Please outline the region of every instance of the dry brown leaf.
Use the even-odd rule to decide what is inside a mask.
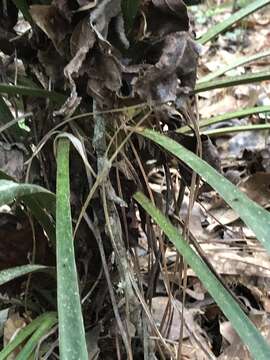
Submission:
[[[9,342],[13,340],[20,330],[26,326],[27,324],[24,318],[23,318],[18,314],[20,313],[13,313],[8,319],[5,324],[4,329],[4,346],[6,346]],[[15,349],[8,357],[7,360],[15,360],[16,357],[20,351],[23,345],[21,345]]]
[[[247,194],[252,200],[265,207],[270,205],[270,173],[259,172],[257,173],[252,175],[246,180],[239,185],[241,190]]]
[[[67,21],[60,14],[55,6],[51,5],[31,5],[30,8],[30,13],[33,19],[37,25],[41,30],[45,32],[48,37],[53,43],[56,49],[61,55],[65,55],[65,49],[63,43],[67,35],[70,31],[70,27]]]

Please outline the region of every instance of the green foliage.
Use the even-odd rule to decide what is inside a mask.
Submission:
[[[23,347],[22,351],[17,355],[16,359],[23,360],[28,359],[31,354],[41,338],[43,336],[56,324],[57,320],[57,314],[54,312],[49,312],[41,315],[34,320],[28,325],[20,330],[16,336],[0,353],[0,360],[4,360],[21,344],[32,335],[32,336],[26,343]]]
[[[270,112],[270,107],[269,105],[267,106],[261,106],[248,108],[241,110],[233,112],[229,112],[221,115],[214,116],[208,119],[202,119],[198,124],[200,129],[204,128],[211,125],[238,118],[239,119],[246,117],[250,115],[261,114]],[[191,130],[188,126],[185,126],[180,128],[175,132],[183,133],[186,133],[191,131]]]
[[[164,135],[149,129],[145,129],[137,132],[145,137],[153,141],[187,164],[189,166],[197,173],[220,194],[223,198],[237,213],[240,217],[253,231],[257,237],[257,238],[267,250],[270,254],[270,243],[269,239],[270,227],[270,213],[250,199],[228,180],[214,169],[206,162],[200,158],[180,144]]]
[[[129,33],[133,26],[134,21],[138,11],[140,4],[140,0],[122,0],[122,2],[121,4],[124,18],[127,35]]]
[[[270,0],[257,0],[243,8],[238,11],[222,22],[219,23],[208,30],[198,41],[202,45],[213,39],[220,34],[240,20],[244,18],[258,10],[263,7],[269,4],[270,4]]]
[[[45,90],[38,88],[15,85],[11,85],[3,83],[0,83],[0,93],[4,93],[10,95],[24,95],[28,96],[45,98],[49,99],[53,102],[59,104],[63,103],[66,99],[66,96],[62,94],[52,91]]]
[[[0,171],[0,206],[12,203],[15,199],[23,202],[31,211],[33,215],[39,222],[43,227],[52,243],[55,244],[55,231],[54,224],[51,218],[55,216],[55,195],[49,191],[39,186],[30,184],[19,184],[14,181],[8,176],[4,173]]]
[[[2,96],[0,96],[0,116],[1,122],[2,124],[6,124],[12,121],[13,120],[13,116],[8,106],[4,100]],[[24,138],[25,132],[21,129],[19,128],[18,124],[16,124],[10,133],[14,139],[14,140],[19,141],[23,136]]]
[[[268,360],[270,356],[270,347],[260,333],[232,297],[209,269],[202,259],[196,253],[181,235],[179,229],[175,228],[169,221],[142,193],[139,192],[134,195],[135,200],[139,203],[161,228],[179,252],[194,271],[205,287],[213,297],[216,302],[230,321],[232,325],[248,348],[255,359]]]
[[[12,0],[13,2],[16,6],[21,12],[26,20],[30,23],[32,23],[32,18],[29,11],[29,7],[27,1],[25,0]]]
[[[57,294],[59,325],[59,344],[61,360],[88,359],[74,250],[70,201],[69,164],[69,139],[60,138],[57,143],[57,191],[56,196],[42,187],[28,184],[18,184],[5,174],[0,172],[0,205],[12,203],[16,200],[24,203],[43,227],[57,251]],[[196,273],[234,327],[255,358],[264,360],[270,357],[269,346],[233,299],[203,261],[184,240],[177,229],[140,193],[136,193],[135,198],[159,225]],[[269,253],[270,214],[251,200],[205,162],[176,142],[154,131],[145,129],[137,132],[155,142],[188,165],[216,190],[254,232]],[[45,313],[34,320],[19,333],[0,353],[0,360],[7,358],[18,345],[23,344],[23,348],[16,360],[29,359],[41,339],[57,322],[56,313]],[[270,71],[232,77],[216,78],[236,67],[269,55],[268,51],[264,53],[243,58],[201,79],[197,84],[195,93],[270,79]],[[64,94],[37,87],[31,78],[18,77],[18,86],[0,83],[0,93],[12,96],[27,96],[47,99],[59,107],[68,97]],[[256,0],[209,30],[197,42],[203,44],[214,39],[221,33],[245,17],[270,3],[270,0]],[[270,111],[269,105],[226,114],[209,119],[201,120],[200,128],[230,119]],[[47,267],[39,265],[27,265],[0,272],[0,285],[18,277],[36,271],[46,271]],[[131,32],[140,4],[140,0],[122,0],[122,8],[127,36]],[[0,110],[1,122],[5,124],[14,120],[10,110],[2,97],[0,97]],[[25,19],[32,23],[27,0],[13,0]],[[24,133],[16,124],[10,133],[17,141]],[[190,129],[184,127],[178,132],[185,132]],[[267,124],[259,128],[267,128]],[[54,222],[56,216],[56,229]]]
[[[0,271],[0,286],[12,280],[27,274],[38,271],[44,271],[48,269],[46,266],[40,265],[24,265],[26,266],[22,266],[9,269]]]
[[[69,161],[69,140],[61,138],[58,140],[57,153],[57,165],[56,220],[57,259],[57,293],[59,324],[59,346],[61,359],[66,360],[88,360],[83,322],[80,299],[76,266],[73,241],[71,212],[70,207]]]
[[[241,85],[243,84],[254,83],[263,81],[268,80],[270,79],[270,71],[261,71],[263,72],[251,73],[238,76],[226,77],[220,79],[202,82],[198,83],[195,88],[195,93],[198,93],[207,91],[215,89]]]
[[[267,52],[260,53],[253,55],[249,56],[245,56],[230,63],[229,65],[222,67],[216,71],[209,74],[201,78],[197,81],[197,84],[204,82],[206,82],[214,79],[235,68],[260,59],[270,56],[270,51],[265,51]]]

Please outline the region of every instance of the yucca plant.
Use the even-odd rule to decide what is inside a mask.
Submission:
[[[212,41],[238,21],[267,5],[270,1],[256,0],[209,30],[199,39],[194,39],[189,32],[189,18],[185,3],[181,1],[106,0],[102,2],[68,1],[38,1],[14,0],[0,3],[0,51],[4,53],[0,87],[1,145],[7,160],[3,163],[0,184],[0,206],[9,205],[10,216],[26,223],[32,237],[25,249],[27,261],[0,271],[0,285],[23,277],[8,299],[10,305],[22,294],[24,299],[13,309],[24,314],[28,324],[0,351],[0,360],[16,354],[16,359],[48,358],[83,359],[102,357],[136,359],[143,358],[181,358],[181,335],[177,356],[151,315],[151,302],[161,270],[168,297],[173,298],[166,266],[167,239],[172,242],[183,259],[193,270],[234,328],[255,359],[269,359],[270,347],[239,304],[195,246],[187,242],[189,230],[178,218],[182,196],[174,208],[169,207],[173,195],[169,171],[176,161],[183,188],[190,187],[190,205],[196,200],[196,173],[225,199],[269,252],[270,214],[251,200],[215,170],[217,159],[204,161],[200,156],[200,134],[209,125],[227,120],[270,111],[269,106],[253,107],[195,122],[193,102],[194,96],[204,91],[270,79],[269,71],[235,77],[222,76],[233,68],[269,55],[269,51],[239,60],[197,81],[197,63],[200,45]],[[152,160],[165,169],[166,195],[154,192],[148,182],[149,164]],[[149,266],[149,280],[145,282],[139,268],[137,253],[133,250],[143,233],[148,238]],[[14,29],[19,20],[24,30],[19,35]],[[21,255],[20,248],[14,247],[15,258]],[[39,246],[39,240],[46,238],[46,245]],[[13,151],[13,159],[6,156]],[[189,132],[195,136],[183,136]]]

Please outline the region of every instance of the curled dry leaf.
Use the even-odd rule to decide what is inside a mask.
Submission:
[[[240,185],[240,189],[246,193],[250,198],[262,206],[266,207],[270,205],[270,173],[259,172],[257,173],[252,175],[245,181],[241,184]]]
[[[12,177],[18,181],[22,180],[24,173],[23,174],[24,166],[24,158],[25,154],[23,150],[17,144],[9,144],[1,142],[0,143],[0,169],[6,174]]]
[[[159,39],[168,34],[181,31],[188,31],[189,27],[189,20],[185,3],[181,0],[152,0],[148,9],[147,14],[147,30],[150,34],[152,36],[159,38]]]
[[[84,61],[88,52],[94,45],[96,38],[94,33],[90,26],[89,21],[87,17],[86,17],[80,21],[75,28],[72,34],[70,41],[70,51],[73,58],[65,68],[64,71],[65,76],[70,80],[74,76],[78,76],[78,73],[81,68]]]
[[[24,318],[19,315],[19,313],[15,313],[11,315],[5,323],[4,328],[4,346],[5,346],[17,335],[19,331],[27,325],[27,324]],[[22,345],[21,345],[15,349],[9,356],[8,359],[11,360],[15,359],[22,347]]]
[[[100,2],[99,2],[90,15],[90,19],[91,25],[99,38],[103,40],[107,39],[108,32],[108,28],[112,18],[119,16],[121,16],[121,0],[104,0]]]
[[[99,48],[95,52],[95,56],[89,60],[88,66],[87,70],[88,78],[87,90],[89,95],[95,97],[97,101],[108,107],[112,105],[114,101],[115,97],[114,92],[118,93],[122,85],[121,67],[116,57],[112,55],[110,49],[100,44]]]
[[[71,2],[67,0],[53,0],[52,5],[54,5],[58,10],[61,15],[70,23],[71,23],[72,17],[72,10],[73,10],[71,6],[72,6],[72,2]]]
[[[187,87],[193,89],[195,85],[198,54],[197,46],[188,33],[184,32],[177,32],[166,36],[164,40],[158,45],[161,49],[159,57],[155,65],[149,67],[146,71],[135,83],[134,91],[143,99],[147,98],[149,102],[155,101],[164,103],[170,101],[175,101],[182,88]]]
[[[31,5],[30,8],[30,13],[33,19],[37,25],[48,37],[53,43],[56,49],[60,55],[65,56],[65,48],[64,41],[67,35],[71,31],[68,22],[61,15],[58,11],[56,7],[52,5]]]
[[[239,360],[237,359],[246,360],[251,360],[252,358],[246,347],[240,340],[238,336],[236,335],[233,340],[233,341],[230,346],[226,348],[222,354],[217,359],[224,360],[230,359],[235,360]],[[270,337],[270,326],[269,317],[265,314],[252,314],[250,317],[255,324],[255,325],[264,336],[269,343]]]
[[[171,310],[173,313],[173,315],[169,325],[165,320],[165,325],[163,328],[164,335],[167,332],[166,337],[171,340],[177,341],[179,339],[181,319],[182,304],[179,300],[173,299],[174,306],[172,303],[171,306]],[[197,323],[196,323],[195,319],[196,311],[198,314],[199,310],[189,310],[185,309],[184,314],[184,321],[186,325],[184,329],[183,339],[188,338],[192,332],[198,333],[203,332]],[[153,317],[157,325],[160,326],[168,303],[169,299],[168,297],[156,297],[152,299],[152,309]],[[169,310],[167,313],[167,320],[170,313]],[[165,328],[167,331],[164,331]]]

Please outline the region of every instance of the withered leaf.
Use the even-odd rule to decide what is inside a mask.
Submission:
[[[100,45],[99,49],[95,51],[95,56],[93,56],[93,60],[87,71],[89,77],[88,84],[88,93],[92,96],[97,96],[101,99],[105,102],[103,103],[112,104],[112,100],[115,96],[114,92],[118,93],[120,89],[122,84],[121,67],[119,62],[117,58],[113,55],[104,47]]]
[[[151,67],[145,72],[143,76],[138,79],[135,84],[135,92],[142,98],[146,98],[150,101],[166,102],[171,101],[175,101],[180,87],[186,87],[193,89],[195,85],[197,68],[198,51],[195,43],[191,38],[189,34],[185,32],[177,32],[168,35],[157,45],[161,48],[159,57],[155,65]],[[178,78],[181,82],[179,85]]]
[[[70,23],[72,19],[72,10],[76,9],[72,6],[74,2],[73,1],[65,0],[53,0],[52,5],[55,5],[57,8],[60,14]],[[76,3],[75,4],[76,6]]]
[[[189,27],[189,20],[187,10],[185,3],[181,0],[152,0],[152,3],[149,7],[147,14],[147,28],[148,32],[150,32],[152,36],[160,38],[170,33],[181,31],[188,31]]]
[[[83,62],[85,59],[88,52],[93,46],[96,40],[95,34],[91,28],[88,17],[86,17],[78,23],[73,32],[70,41],[70,51],[73,58],[65,68],[64,71],[66,77],[68,78],[74,74],[77,74],[81,67]]]
[[[63,69],[66,63],[62,56],[56,51],[54,46],[51,44],[44,50],[39,50],[37,55],[40,62],[42,64],[47,76],[51,79],[53,83],[57,83],[59,81],[63,80],[63,71],[59,71],[59,69]]]
[[[165,69],[161,70],[155,66],[151,66],[144,74],[142,77],[139,77],[134,86],[134,91],[139,95],[141,99],[147,99],[148,103],[155,102],[162,102],[162,103],[176,100],[177,86],[177,76],[175,72],[170,71],[170,69]]]
[[[23,146],[22,145],[20,149],[20,145],[16,144],[9,144],[1,142],[0,143],[0,167],[1,171],[19,181],[21,181],[23,177],[24,173],[23,171],[24,169],[24,159],[25,155],[23,149],[22,151]]]
[[[102,0],[104,1],[100,1],[91,13],[90,18],[91,24],[96,33],[101,40],[105,40],[107,37],[108,33],[108,29],[111,19],[118,16],[121,12],[121,0]]]
[[[71,31],[68,23],[60,14],[57,9],[54,5],[31,5],[30,8],[30,13],[33,19],[37,25],[48,37],[53,43],[56,49],[61,55],[65,55],[64,47],[63,46],[63,42],[67,35]]]

